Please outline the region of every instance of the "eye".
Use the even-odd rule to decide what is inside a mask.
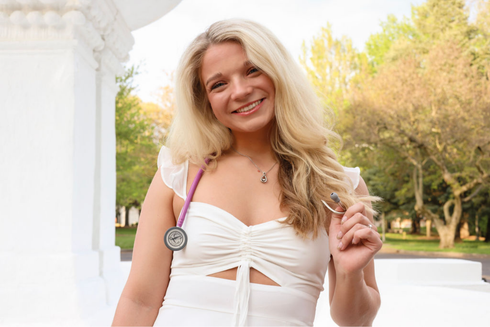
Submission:
[[[255,72],[260,72],[260,70],[256,67],[251,67],[248,71],[247,73],[250,74],[257,73]]]
[[[213,90],[222,86],[223,85],[225,84],[222,82],[218,82],[214,84],[213,84],[210,89],[211,90]]]

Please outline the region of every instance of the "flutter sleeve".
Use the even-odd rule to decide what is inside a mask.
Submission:
[[[344,169],[344,171],[351,180],[353,184],[354,190],[358,187],[360,178],[360,168],[358,167],[353,168],[347,167],[343,167]]]
[[[180,197],[185,200],[186,194],[187,165],[187,162],[177,165],[173,164],[170,149],[165,146],[162,146],[159,153],[158,158],[157,164],[160,169],[163,182],[170,188]]]

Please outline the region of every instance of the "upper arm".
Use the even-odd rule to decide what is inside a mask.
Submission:
[[[376,282],[374,264],[374,257],[367,265],[363,270],[364,276],[364,280],[366,285],[374,289],[379,292],[378,287]],[[335,290],[336,280],[336,273],[334,261],[331,257],[328,267],[329,285],[329,303],[331,304]],[[368,196],[369,192],[367,186],[362,177],[359,177],[359,183],[356,189],[356,194],[363,196]],[[374,224],[373,214],[366,212],[366,215],[370,221]]]
[[[153,179],[143,204],[137,230],[133,251],[132,264],[130,274],[122,295],[123,296],[143,305],[149,307],[161,307],[169,280],[172,252],[165,245],[163,240],[165,232],[171,227],[175,225],[175,219],[173,213],[172,205],[174,193],[173,190],[166,186],[162,180],[160,168],[155,175]]]
[[[379,292],[375,277],[374,258],[373,258],[363,270],[364,274],[364,279],[367,285]],[[363,196],[369,196],[369,192],[367,186],[361,176],[360,179],[359,184],[356,190],[356,194]],[[375,227],[374,219],[372,213],[366,211],[366,216],[372,223]],[[371,203],[368,204],[371,206]]]

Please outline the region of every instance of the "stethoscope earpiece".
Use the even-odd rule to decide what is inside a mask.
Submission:
[[[346,210],[345,206],[342,203],[338,195],[334,192],[333,191],[330,195],[330,197],[334,202],[340,206],[345,210]],[[324,205],[332,212],[336,214],[343,215],[345,211],[344,212],[340,212],[333,209],[328,205],[325,201],[321,200]]]
[[[335,192],[332,192],[330,195],[330,197],[335,203],[340,204],[341,202],[340,198],[338,196]]]

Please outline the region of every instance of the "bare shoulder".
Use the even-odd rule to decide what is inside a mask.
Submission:
[[[359,183],[355,191],[357,195],[366,196],[370,195],[369,194],[368,188],[364,180],[360,175],[359,177]]]
[[[174,191],[165,185],[162,179],[160,168],[156,173],[149,188],[144,202],[142,208],[134,245],[131,271],[122,296],[130,298],[134,301],[149,307],[155,306],[160,307],[163,301],[169,279],[172,252],[166,248],[163,240],[164,235],[168,228],[175,226],[175,221],[173,213],[172,206],[174,195]]]

